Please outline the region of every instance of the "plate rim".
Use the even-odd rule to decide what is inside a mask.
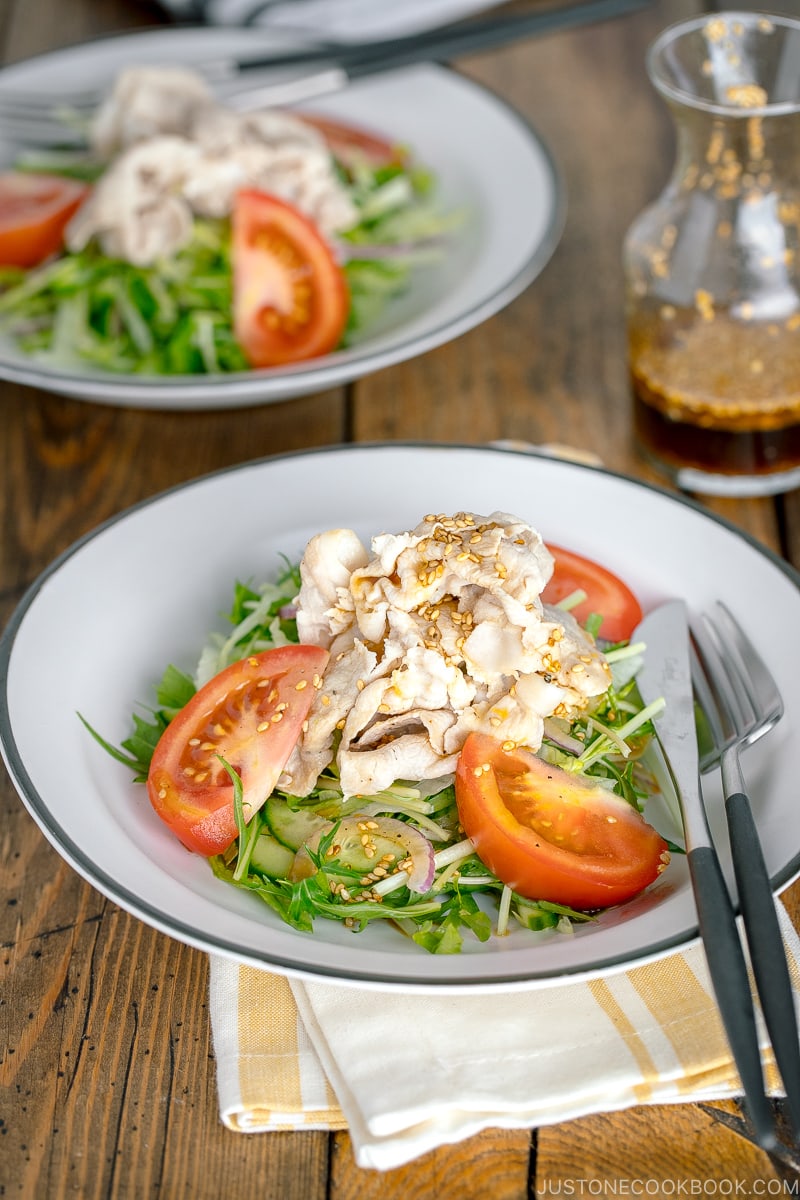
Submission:
[[[552,151],[531,121],[495,90],[446,64],[421,62],[353,82],[354,90],[382,78],[396,78],[419,73],[448,86],[460,87],[486,102],[521,132],[540,158],[550,185],[546,228],[532,252],[500,285],[468,309],[415,337],[406,337],[373,353],[356,347],[309,361],[315,365],[202,375],[161,376],[60,374],[57,368],[36,362],[4,358],[0,348],[0,378],[89,402],[167,411],[231,409],[281,402],[348,384],[382,369],[421,356],[464,335],[501,311],[531,285],[547,265],[562,237],[567,215],[567,193],[564,177]],[[0,69],[0,89],[6,72],[32,65],[42,69],[49,57],[78,57],[85,48],[103,43],[133,41],[142,36],[162,35],[165,40],[188,30],[201,37],[214,35],[214,29],[207,26],[147,28],[126,33],[104,35],[14,62]],[[270,31],[261,29],[252,31],[266,37]],[[354,352],[355,361],[341,361]],[[228,399],[218,394],[234,391]]]
[[[278,954],[243,950],[231,939],[203,934],[182,920],[165,914],[115,882],[105,869],[97,866],[51,816],[47,802],[34,785],[14,737],[10,713],[9,668],[18,632],[36,599],[51,578],[84,547],[111,528],[171,496],[204,486],[225,476],[288,460],[309,459],[332,453],[354,455],[384,451],[484,451],[554,464],[553,456],[543,452],[465,443],[434,443],[412,440],[393,442],[338,443],[258,457],[214,470],[147,496],[110,517],[71,543],[28,585],[0,636],[0,752],[21,801],[52,846],[87,883],[152,928],[198,949],[297,977],[344,985],[433,992],[481,992],[544,987],[605,976],[664,956],[677,949],[685,949],[699,941],[697,929],[680,932],[651,943],[633,958],[622,953],[579,965],[574,971],[558,969],[531,976],[512,970],[485,979],[469,977],[469,956],[463,956],[464,969],[453,977],[438,979],[413,975],[413,959],[404,960],[402,981],[392,974],[356,969],[343,976],[325,965],[302,964]],[[728,530],[775,566],[800,590],[800,572],[774,551],[724,517],[708,511],[700,502],[662,486],[609,468],[562,460],[565,467],[609,478],[658,495]],[[800,873],[800,849],[771,880],[775,894]]]

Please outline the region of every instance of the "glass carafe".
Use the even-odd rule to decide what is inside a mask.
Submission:
[[[651,47],[647,63],[650,79],[670,109],[676,125],[677,151],[673,172],[663,193],[635,221],[627,234],[624,252],[630,366],[636,435],[642,451],[680,487],[708,494],[757,495],[781,492],[800,484],[800,21],[758,13],[730,12],[699,18],[668,28]]]

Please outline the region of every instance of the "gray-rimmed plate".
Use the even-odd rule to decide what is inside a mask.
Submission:
[[[745,765],[769,869],[776,889],[800,872],[800,810],[796,796],[796,746],[800,724],[800,677],[796,671],[800,602],[797,574],[735,529],[668,493],[601,470],[501,449],[395,444],[336,448],[254,462],[188,483],[123,513],[73,546],[42,575],[24,598],[0,641],[0,743],[11,776],[30,813],[62,856],[88,881],[143,921],[190,945],[292,974],[386,988],[487,989],[539,985],[609,973],[687,945],[698,936],[691,887],[680,855],[645,894],[570,935],[535,935],[521,929],[483,944],[467,939],[462,955],[432,957],[381,921],[359,934],[322,920],[313,935],[292,930],[255,898],[215,879],[205,861],[186,852],[154,815],[144,790],[86,734],[75,713],[81,712],[113,743],[128,735],[132,710],[155,699],[153,689],[168,661],[192,671],[202,642],[229,606],[233,581],[269,579],[281,566],[281,555],[299,556],[310,536],[323,529],[350,525],[363,537],[412,527],[429,511],[515,512],[553,541],[599,560],[628,581],[646,608],[677,594],[699,609],[721,595],[748,629],[783,691],[787,715],[774,732],[747,752]],[[717,811],[713,820],[725,847],[723,816]]]
[[[463,211],[464,218],[439,261],[417,268],[408,291],[389,305],[380,319],[349,348],[296,366],[222,375],[161,377],[114,374],[86,367],[43,364],[18,350],[7,336],[0,338],[0,377],[89,401],[148,409],[225,409],[281,401],[335,387],[440,346],[482,323],[516,298],[537,277],[558,242],[564,221],[564,193],[547,148],[516,112],[487,90],[443,67],[424,64],[358,81],[339,93],[307,103],[307,108],[381,133],[413,148],[417,158],[435,173],[442,209]],[[152,31],[104,39],[35,58],[0,71],[0,92],[19,90],[58,92],[111,80],[124,65],[175,62],[186,64],[265,49],[276,36],[262,29],[180,29]],[[10,147],[3,148],[0,122],[0,158],[11,156]]]

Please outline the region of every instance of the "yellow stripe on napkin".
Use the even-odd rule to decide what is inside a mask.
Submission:
[[[347,1123],[300,1020],[288,981],[284,977],[219,958],[211,958],[211,1009],[222,1122],[235,1131],[250,1132],[308,1129],[346,1129]]]
[[[642,1105],[731,1098],[742,1091],[711,989],[702,947],[698,943],[683,952],[592,981],[479,995],[385,993],[324,983],[295,981],[212,956],[210,998],[221,1116],[227,1127],[241,1131],[349,1128],[360,1164],[382,1168],[405,1162],[437,1144],[456,1141],[483,1128],[541,1126],[591,1113]],[[781,903],[777,903],[796,1000],[800,995],[800,941]],[[782,1094],[780,1079],[759,1012],[762,1053],[770,1094]]]

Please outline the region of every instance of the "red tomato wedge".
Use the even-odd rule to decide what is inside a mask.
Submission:
[[[548,764],[527,750],[504,751],[500,742],[486,734],[471,733],[463,746],[456,771],[456,798],[461,823],[483,862],[504,882],[524,897],[563,904],[578,909],[594,909],[626,902],[654,881],[670,860],[666,842],[627,801]]]
[[[36,265],[62,248],[64,227],[89,192],[88,185],[68,178],[43,174],[11,171],[0,174],[0,265],[28,268]]]
[[[223,852],[237,836],[233,782],[217,756],[221,756],[240,776],[243,789],[243,805],[246,819],[256,812],[270,795],[297,740],[329,657],[327,650],[311,645],[289,645],[253,655],[228,667],[202,687],[168,725],[155,748],[146,784],[153,808],[187,848],[207,856]]]
[[[335,261],[331,248],[310,220],[292,206],[272,196],[253,190],[243,190],[237,196],[232,217],[232,252],[234,287],[234,331],[251,367],[279,366],[313,358],[333,351],[341,339],[349,313],[349,295],[342,270]]]
[[[401,165],[409,158],[403,148],[372,132],[314,114],[302,113],[302,120],[316,129],[325,139],[333,155],[346,166],[356,165],[363,162],[372,167]]]
[[[622,580],[602,566],[569,550],[548,542],[547,545],[555,560],[554,573],[541,595],[543,602],[554,605],[578,590],[585,591],[588,599],[570,610],[581,624],[593,613],[602,614],[603,620],[599,633],[600,637],[610,642],[627,640],[642,619],[642,610],[635,595]]]

